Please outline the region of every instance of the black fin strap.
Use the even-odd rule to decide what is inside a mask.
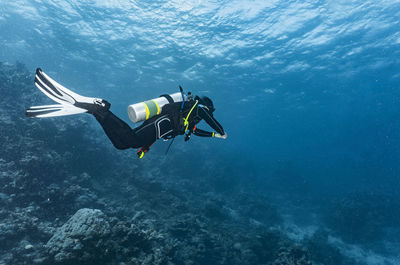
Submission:
[[[166,94],[162,94],[164,95],[160,95],[160,97],[165,97],[168,101],[170,104],[174,103],[174,101],[173,99],[170,95]]]

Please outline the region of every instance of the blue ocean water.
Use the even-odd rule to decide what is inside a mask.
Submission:
[[[179,84],[187,91],[212,98],[216,107],[215,116],[229,135],[226,140],[194,138],[186,144],[182,139],[176,139],[168,155],[163,155],[169,143],[157,143],[143,161],[134,159],[135,151],[124,151],[123,155],[132,156],[130,163],[143,171],[150,170],[188,180],[195,179],[211,183],[215,193],[229,193],[233,197],[241,191],[260,198],[266,196],[277,205],[291,236],[297,239],[325,222],[330,234],[330,243],[340,249],[344,255],[366,264],[398,264],[400,244],[399,192],[400,188],[400,124],[398,104],[400,100],[400,6],[399,0],[365,1],[282,1],[236,0],[232,1],[172,0],[168,1],[98,0],[85,1],[67,0],[17,0],[0,2],[0,62],[22,62],[31,74],[38,66],[65,86],[83,95],[105,98],[112,103],[112,111],[133,127],[127,116],[126,107],[131,104],[157,97],[161,94],[177,92]],[[98,141],[97,145],[112,146],[94,120],[86,120]],[[377,227],[382,227],[380,239],[364,237]],[[37,98],[38,103],[49,103],[44,96]],[[356,234],[352,227],[367,226]],[[72,116],[59,119],[63,121],[77,119]],[[32,103],[16,102],[25,107]],[[200,127],[208,130],[205,122]]]

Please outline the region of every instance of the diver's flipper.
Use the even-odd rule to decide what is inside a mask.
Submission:
[[[47,75],[39,68],[37,68],[35,78],[35,85],[47,96],[61,105],[54,105],[31,107],[26,112],[26,116],[33,117],[50,117],[70,115],[87,112],[92,114],[101,113],[108,110],[111,104],[104,100],[96,98],[85,97],[75,93],[58,83]]]
[[[93,104],[94,99],[96,98],[86,97],[77,94],[66,88],[52,79],[47,75],[38,67],[36,71],[35,81],[35,85],[46,95],[50,98],[57,102],[61,104],[69,104],[74,105],[77,103],[86,103]]]
[[[26,110],[26,116],[29,117],[35,117],[39,118],[50,117],[62,116],[78,114],[87,112],[87,110],[85,109],[75,107],[67,105],[59,104],[61,105],[52,105],[36,106],[30,107],[30,108]]]

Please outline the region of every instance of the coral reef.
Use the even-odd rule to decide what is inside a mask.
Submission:
[[[108,254],[107,238],[109,238],[110,230],[110,226],[102,210],[84,208],[77,211],[63,226],[59,228],[49,240],[45,246],[48,250],[48,252],[54,259],[56,263],[64,263],[65,260],[74,261],[77,263],[87,263],[87,260],[91,260],[94,263],[98,263],[103,260],[107,260]],[[93,257],[96,257],[97,261],[93,260]]]

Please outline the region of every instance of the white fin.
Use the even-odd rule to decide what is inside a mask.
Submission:
[[[26,116],[31,117],[44,118],[49,117],[53,117],[71,115],[83,113],[87,112],[87,110],[69,105],[60,104],[58,105],[51,105],[37,106],[33,106],[26,110]]]
[[[93,104],[94,98],[81,96],[82,95],[77,94],[66,88],[51,78],[46,74],[38,67],[36,71],[35,81],[35,85],[46,95],[53,100],[61,104],[73,105],[77,102],[82,103],[88,103]]]

